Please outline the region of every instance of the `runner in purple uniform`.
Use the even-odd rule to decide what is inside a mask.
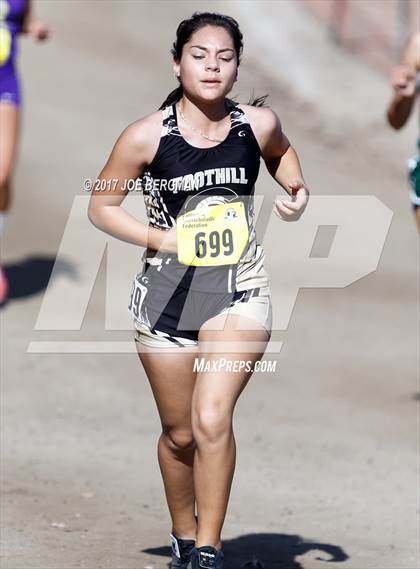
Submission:
[[[21,94],[19,78],[16,65],[17,45],[17,36],[22,33],[27,34],[39,41],[45,40],[49,34],[48,26],[32,17],[31,0],[0,0],[0,145],[1,149],[0,156],[0,243],[6,215],[9,209],[11,200],[11,180],[16,159],[20,119]],[[8,291],[8,284],[5,274],[0,265],[0,304],[6,299]]]

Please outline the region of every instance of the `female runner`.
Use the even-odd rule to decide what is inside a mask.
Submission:
[[[401,129],[406,123],[415,105],[415,102],[420,93],[420,31],[411,35],[404,50],[401,63],[392,70],[391,79],[391,83],[393,90],[393,97],[387,108],[387,116],[389,124],[395,129]],[[417,142],[417,155],[409,160],[408,165],[408,170],[410,187],[409,196],[416,219],[417,227],[420,232],[420,133]]]
[[[261,156],[273,177],[293,198],[275,202],[275,213],[285,221],[298,220],[306,207],[308,196],[297,156],[282,130],[277,115],[258,100],[252,105],[238,104],[226,97],[236,81],[242,48],[242,35],[235,19],[221,14],[197,12],[179,25],[173,49],[173,69],[180,84],[156,111],[129,125],[119,137],[99,177],[100,181],[118,180],[117,192],[94,191],[90,198],[88,216],[95,226],[119,239],[145,247],[143,270],[135,276],[129,306],[134,321],[136,346],[154,395],[162,426],[158,447],[158,457],[171,519],[172,568],[223,568],[223,555],[221,537],[235,466],[235,440],[232,428],[233,411],[239,396],[252,375],[252,366],[262,357],[271,334],[271,306],[268,276],[263,267],[264,251],[256,241],[253,221],[252,198]],[[149,220],[148,226],[137,221],[120,206],[127,193],[126,184],[140,177]],[[198,371],[194,365],[195,357],[205,355],[207,367]],[[254,351],[241,354],[237,346],[246,346],[253,342]],[[214,370],[222,355],[229,365]]]
[[[0,146],[1,150],[0,155],[0,243],[5,220],[11,201],[11,180],[15,163],[20,119],[21,96],[19,80],[16,64],[17,44],[17,35],[21,33],[30,35],[37,40],[43,40],[47,38],[49,33],[48,27],[43,23],[35,19],[32,14],[30,0],[0,0]],[[5,274],[0,265],[0,305],[6,299],[8,291],[8,283]]]

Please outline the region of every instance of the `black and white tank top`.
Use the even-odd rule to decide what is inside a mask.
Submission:
[[[210,278],[213,291],[235,292],[237,276],[251,264],[261,262],[264,255],[261,245],[257,245],[254,220],[253,196],[260,166],[261,151],[248,119],[242,109],[232,100],[226,98],[225,103],[230,115],[230,130],[224,141],[210,148],[201,148],[193,146],[184,139],[178,127],[176,103],[171,104],[162,109],[163,119],[160,141],[155,157],[143,173],[142,186],[146,209],[150,225],[167,231],[176,225],[177,217],[195,208],[204,200],[206,205],[215,205],[232,201],[243,201],[247,217],[249,236],[248,242],[238,264],[215,267],[187,267],[179,263],[175,254],[163,253],[149,249],[145,250],[142,260],[148,263],[161,266],[160,272],[167,278],[179,278],[179,271],[190,273],[192,288],[199,290],[208,290]]]

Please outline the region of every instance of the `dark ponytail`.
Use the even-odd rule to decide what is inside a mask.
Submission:
[[[265,106],[266,100],[269,95],[267,94],[255,98],[254,95],[251,96],[247,104],[258,107],[262,107]]]
[[[239,28],[238,22],[232,17],[217,13],[205,12],[194,12],[192,16],[188,19],[181,21],[176,32],[176,39],[171,49],[171,53],[174,59],[178,61],[181,59],[183,47],[189,40],[193,33],[205,26],[210,25],[222,27],[229,33],[233,41],[236,53],[238,68],[240,64],[240,60],[243,48],[243,36]],[[176,102],[182,98],[183,90],[181,79],[178,77],[179,86],[170,93],[159,108],[160,110]],[[268,94],[256,98],[252,95],[247,103],[254,106],[264,106]]]
[[[183,94],[183,88],[181,83],[177,88],[170,92],[166,99],[159,108],[159,110],[161,110],[167,106],[171,105],[181,99]]]

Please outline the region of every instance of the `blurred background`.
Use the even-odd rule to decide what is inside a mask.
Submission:
[[[419,2],[405,0],[301,0],[242,1],[35,0],[34,12],[51,26],[51,39],[42,46],[20,37],[19,67],[23,90],[23,120],[13,198],[2,243],[2,262],[10,282],[10,298],[1,309],[2,445],[1,565],[3,569],[133,568],[167,568],[170,524],[156,454],[160,423],[147,379],[136,355],[127,310],[132,276],[140,267],[141,250],[127,243],[111,243],[83,218],[70,215],[76,199],[84,195],[83,179],[96,177],[106,161],[118,135],[130,123],[157,109],[175,86],[170,51],[179,22],[197,10],[219,11],[237,18],[244,36],[244,53],[233,95],[241,102],[267,93],[300,157],[306,180],[314,196],[373,196],[393,214],[375,270],[346,287],[299,287],[287,327],[274,331],[271,341],[284,343],[281,350],[265,356],[277,361],[276,373],[255,373],[236,407],[237,466],[224,531],[224,547],[235,569],[255,555],[270,569],[341,567],[348,569],[418,569],[419,343],[419,240],[408,195],[406,160],[415,153],[418,130],[418,115],[397,133],[386,124],[385,112],[392,95],[388,77],[409,34],[419,23]],[[284,281],[293,270],[293,256],[284,263],[282,237],[264,239],[272,292],[280,296]],[[263,220],[268,218],[273,199],[284,192],[268,174],[263,163],[256,191],[265,196]],[[36,325],[46,297],[55,291],[54,328],[40,330]],[[122,320],[119,329],[107,329],[105,319],[106,294],[112,295]],[[71,329],[75,293],[85,290],[86,311]],[[79,240],[76,249],[62,250],[69,225]],[[112,282],[106,268],[112,256],[122,271]],[[87,252],[94,246],[96,253],[92,266],[86,267]]]
[[[331,40],[338,45],[348,50],[382,72],[389,72],[390,68],[399,57],[409,35],[418,30],[420,18],[420,3],[416,0],[388,0],[383,2],[371,1],[361,2],[357,0],[298,0],[304,8],[313,14],[327,29]]]

